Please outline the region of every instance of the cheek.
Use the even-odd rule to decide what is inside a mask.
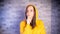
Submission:
[[[28,16],[29,13],[25,14]]]
[[[34,12],[33,13],[32,11],[31,16],[34,16]]]

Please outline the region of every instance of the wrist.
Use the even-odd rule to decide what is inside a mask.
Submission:
[[[30,24],[30,22],[31,21],[27,20],[27,24]]]

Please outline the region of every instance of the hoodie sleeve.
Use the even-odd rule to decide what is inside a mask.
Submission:
[[[23,20],[20,24],[20,34],[28,34],[32,33],[31,26],[28,24],[27,23],[25,27],[25,22]]]
[[[23,34],[25,24],[24,21],[21,21],[20,24],[20,34]]]

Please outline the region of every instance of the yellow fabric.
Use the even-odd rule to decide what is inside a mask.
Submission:
[[[27,23],[25,27],[25,21],[24,20],[20,22],[20,34],[46,34],[46,31],[42,20],[37,19],[38,17],[38,12],[35,6],[36,14],[36,25],[34,29],[32,29],[32,27],[28,24]]]

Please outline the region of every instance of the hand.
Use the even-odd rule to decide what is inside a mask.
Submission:
[[[31,19],[28,18],[27,20],[27,24],[30,24],[31,20]]]

